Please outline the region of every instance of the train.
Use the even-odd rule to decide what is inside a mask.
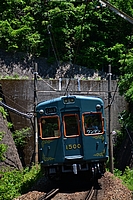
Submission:
[[[100,178],[104,174],[105,170],[106,162],[108,159],[108,146],[107,139],[105,118],[104,109],[104,104],[103,100],[99,97],[92,96],[74,95],[70,95],[66,96],[62,96],[45,101],[39,102],[36,107],[36,113],[38,124],[38,147],[39,163],[41,163],[42,169],[45,170],[45,174],[49,177],[60,177],[61,175],[70,173],[75,175],[85,173],[90,176]]]

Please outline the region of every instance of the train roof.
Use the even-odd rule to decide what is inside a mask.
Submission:
[[[92,100],[96,100],[101,101],[101,104],[103,102],[102,98],[94,96],[90,96],[76,95],[71,95],[67,96],[62,96],[48,100],[39,102],[37,105],[38,106],[44,104],[42,105],[46,104],[60,101],[64,98],[71,98],[69,97],[75,98],[81,100],[81,99],[84,100],[88,100],[86,99]]]

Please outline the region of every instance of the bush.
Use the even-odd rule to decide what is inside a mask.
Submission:
[[[4,175],[3,176],[0,180],[0,200],[12,200],[12,199],[21,195],[27,192],[42,175],[41,169],[40,165],[33,165],[31,169],[28,167],[24,169],[19,171],[20,170],[15,170],[4,172],[5,173],[1,172],[0,173]]]
[[[3,144],[0,144],[0,162],[5,160],[5,158],[4,153],[5,153],[7,149],[7,145]],[[2,140],[5,133],[4,132],[0,132],[0,142]]]
[[[132,170],[128,167],[127,166],[122,176],[121,177],[121,178],[123,182],[123,184],[127,186],[129,190],[133,191],[133,168]]]
[[[123,184],[127,187],[128,187],[129,190],[133,191],[133,169],[131,169],[128,167],[127,166],[123,174],[122,173],[120,170],[116,169],[114,171],[114,175],[121,179]]]
[[[12,134],[13,136],[14,141],[17,148],[23,148],[27,142],[26,139],[26,138],[30,136],[30,128],[26,127],[28,128],[22,128],[21,130],[17,130]]]

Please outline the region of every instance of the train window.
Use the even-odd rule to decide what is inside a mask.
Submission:
[[[79,120],[78,115],[72,114],[68,114],[70,115],[65,115],[64,118],[64,124],[65,136],[70,136],[79,135]]]
[[[83,116],[83,121],[84,127],[83,125],[85,132],[85,134],[93,134],[102,133],[103,131],[103,124],[102,117],[101,113],[85,113]]]
[[[58,116],[54,117],[49,117],[41,118],[40,128],[40,132],[41,138],[55,137],[59,137],[60,135],[59,127],[59,123]]]

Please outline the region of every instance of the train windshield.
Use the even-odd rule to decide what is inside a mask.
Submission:
[[[58,116],[53,116],[55,117],[49,117],[41,118],[40,129],[41,138],[55,137],[59,137],[60,136],[59,125],[59,121]]]
[[[102,114],[100,113],[94,113],[90,112],[92,113],[85,113],[83,116],[83,125],[85,133],[86,134],[94,134],[103,133],[103,125]]]
[[[79,118],[77,114],[67,114],[69,115],[64,115],[64,120],[63,118],[64,124],[64,132],[65,136],[78,136],[80,134],[79,127]]]

